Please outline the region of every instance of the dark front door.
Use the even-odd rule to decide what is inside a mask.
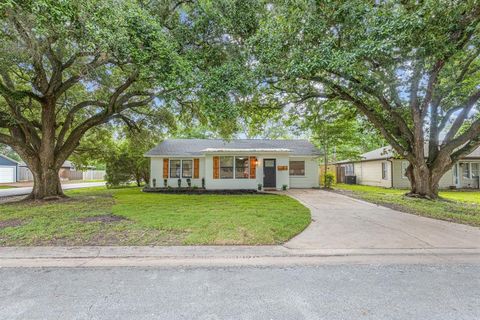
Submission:
[[[264,159],[263,163],[264,181],[263,185],[267,188],[272,188],[276,187],[276,159]]]

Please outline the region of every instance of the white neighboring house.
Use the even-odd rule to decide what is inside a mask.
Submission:
[[[337,177],[343,180],[345,176],[356,176],[356,184],[385,187],[388,188],[410,188],[410,183],[405,173],[409,163],[408,161],[394,157],[394,152],[390,145],[362,154],[359,160],[337,162]],[[480,189],[480,148],[478,148],[470,154],[463,157],[454,165],[452,169],[448,170],[440,180],[439,185],[440,189],[455,188],[469,188]]]
[[[164,141],[144,155],[151,159],[151,168],[150,187],[164,187],[165,182],[169,187],[178,187],[178,182],[180,178],[182,187],[187,186],[187,179],[191,179],[191,185],[201,187],[203,178],[207,189],[257,189],[259,184],[268,189],[282,189],[284,185],[288,188],[310,188],[319,186],[319,168],[317,159],[321,152],[306,140],[276,140],[242,139],[227,141],[216,139],[170,139]]]

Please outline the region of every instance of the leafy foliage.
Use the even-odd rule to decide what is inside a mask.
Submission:
[[[159,135],[146,128],[136,131],[126,131],[122,139],[116,141],[111,149],[104,151],[106,152],[103,156],[106,162],[106,175],[107,185],[111,187],[115,187],[129,184],[133,180],[139,187],[142,182],[148,184],[149,180],[150,166],[149,168],[150,159],[145,157],[144,154],[159,142]]]
[[[452,2],[448,1],[387,1],[375,2],[358,0],[315,2],[304,0],[272,2],[262,17],[259,30],[248,42],[257,62],[255,71],[263,81],[262,92],[281,102],[276,107],[302,108],[307,100],[340,101],[363,114],[393,148],[410,162],[408,173],[413,193],[435,197],[440,177],[462,156],[480,146],[480,113],[478,108],[480,77],[480,7],[477,1]],[[264,107],[271,107],[272,103],[267,101]]]
[[[324,175],[324,179],[323,184],[325,188],[330,189],[334,183],[335,177],[335,176],[332,172],[328,172]]]

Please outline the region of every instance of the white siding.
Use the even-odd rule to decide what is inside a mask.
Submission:
[[[391,179],[392,168],[391,167],[391,162],[384,160],[377,160],[373,161],[367,161],[354,163],[354,174],[357,178],[357,184],[384,187],[388,188],[392,186]],[[387,175],[386,179],[382,179],[382,162],[385,162],[387,165]]]
[[[290,184],[290,188],[310,188],[319,186],[319,166],[318,162],[316,158],[308,157],[307,158],[291,157],[290,160],[295,161],[305,161],[305,176],[289,176]]]
[[[316,159],[312,157],[296,158],[298,157],[290,158],[293,160],[305,161],[305,176],[301,177],[290,177],[288,170],[279,171],[277,166],[289,166],[289,156],[280,154],[248,154],[248,156],[256,156],[258,163],[256,170],[256,179],[213,179],[213,154],[208,154],[204,157],[198,157],[200,160],[200,179],[192,179],[192,184],[201,187],[201,179],[205,177],[205,185],[207,189],[257,189],[259,183],[263,185],[263,159],[276,159],[276,189],[282,189],[283,185],[293,188],[305,188],[318,187],[319,183],[319,168]],[[151,178],[150,185],[153,186],[153,179],[156,179],[156,187],[163,187],[163,157],[151,157]],[[174,187],[178,186],[178,178],[168,178],[168,186]],[[171,157],[168,159],[187,159],[189,160],[193,158]],[[186,186],[186,179],[182,179],[182,186]],[[233,154],[237,156],[243,154]]]

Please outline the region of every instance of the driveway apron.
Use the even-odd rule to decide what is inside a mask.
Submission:
[[[480,228],[427,218],[401,212],[331,192],[321,190],[305,189],[292,189],[287,192],[288,195],[298,200],[311,210],[312,222],[306,230],[285,244],[286,247],[294,249],[430,249],[480,249]]]

